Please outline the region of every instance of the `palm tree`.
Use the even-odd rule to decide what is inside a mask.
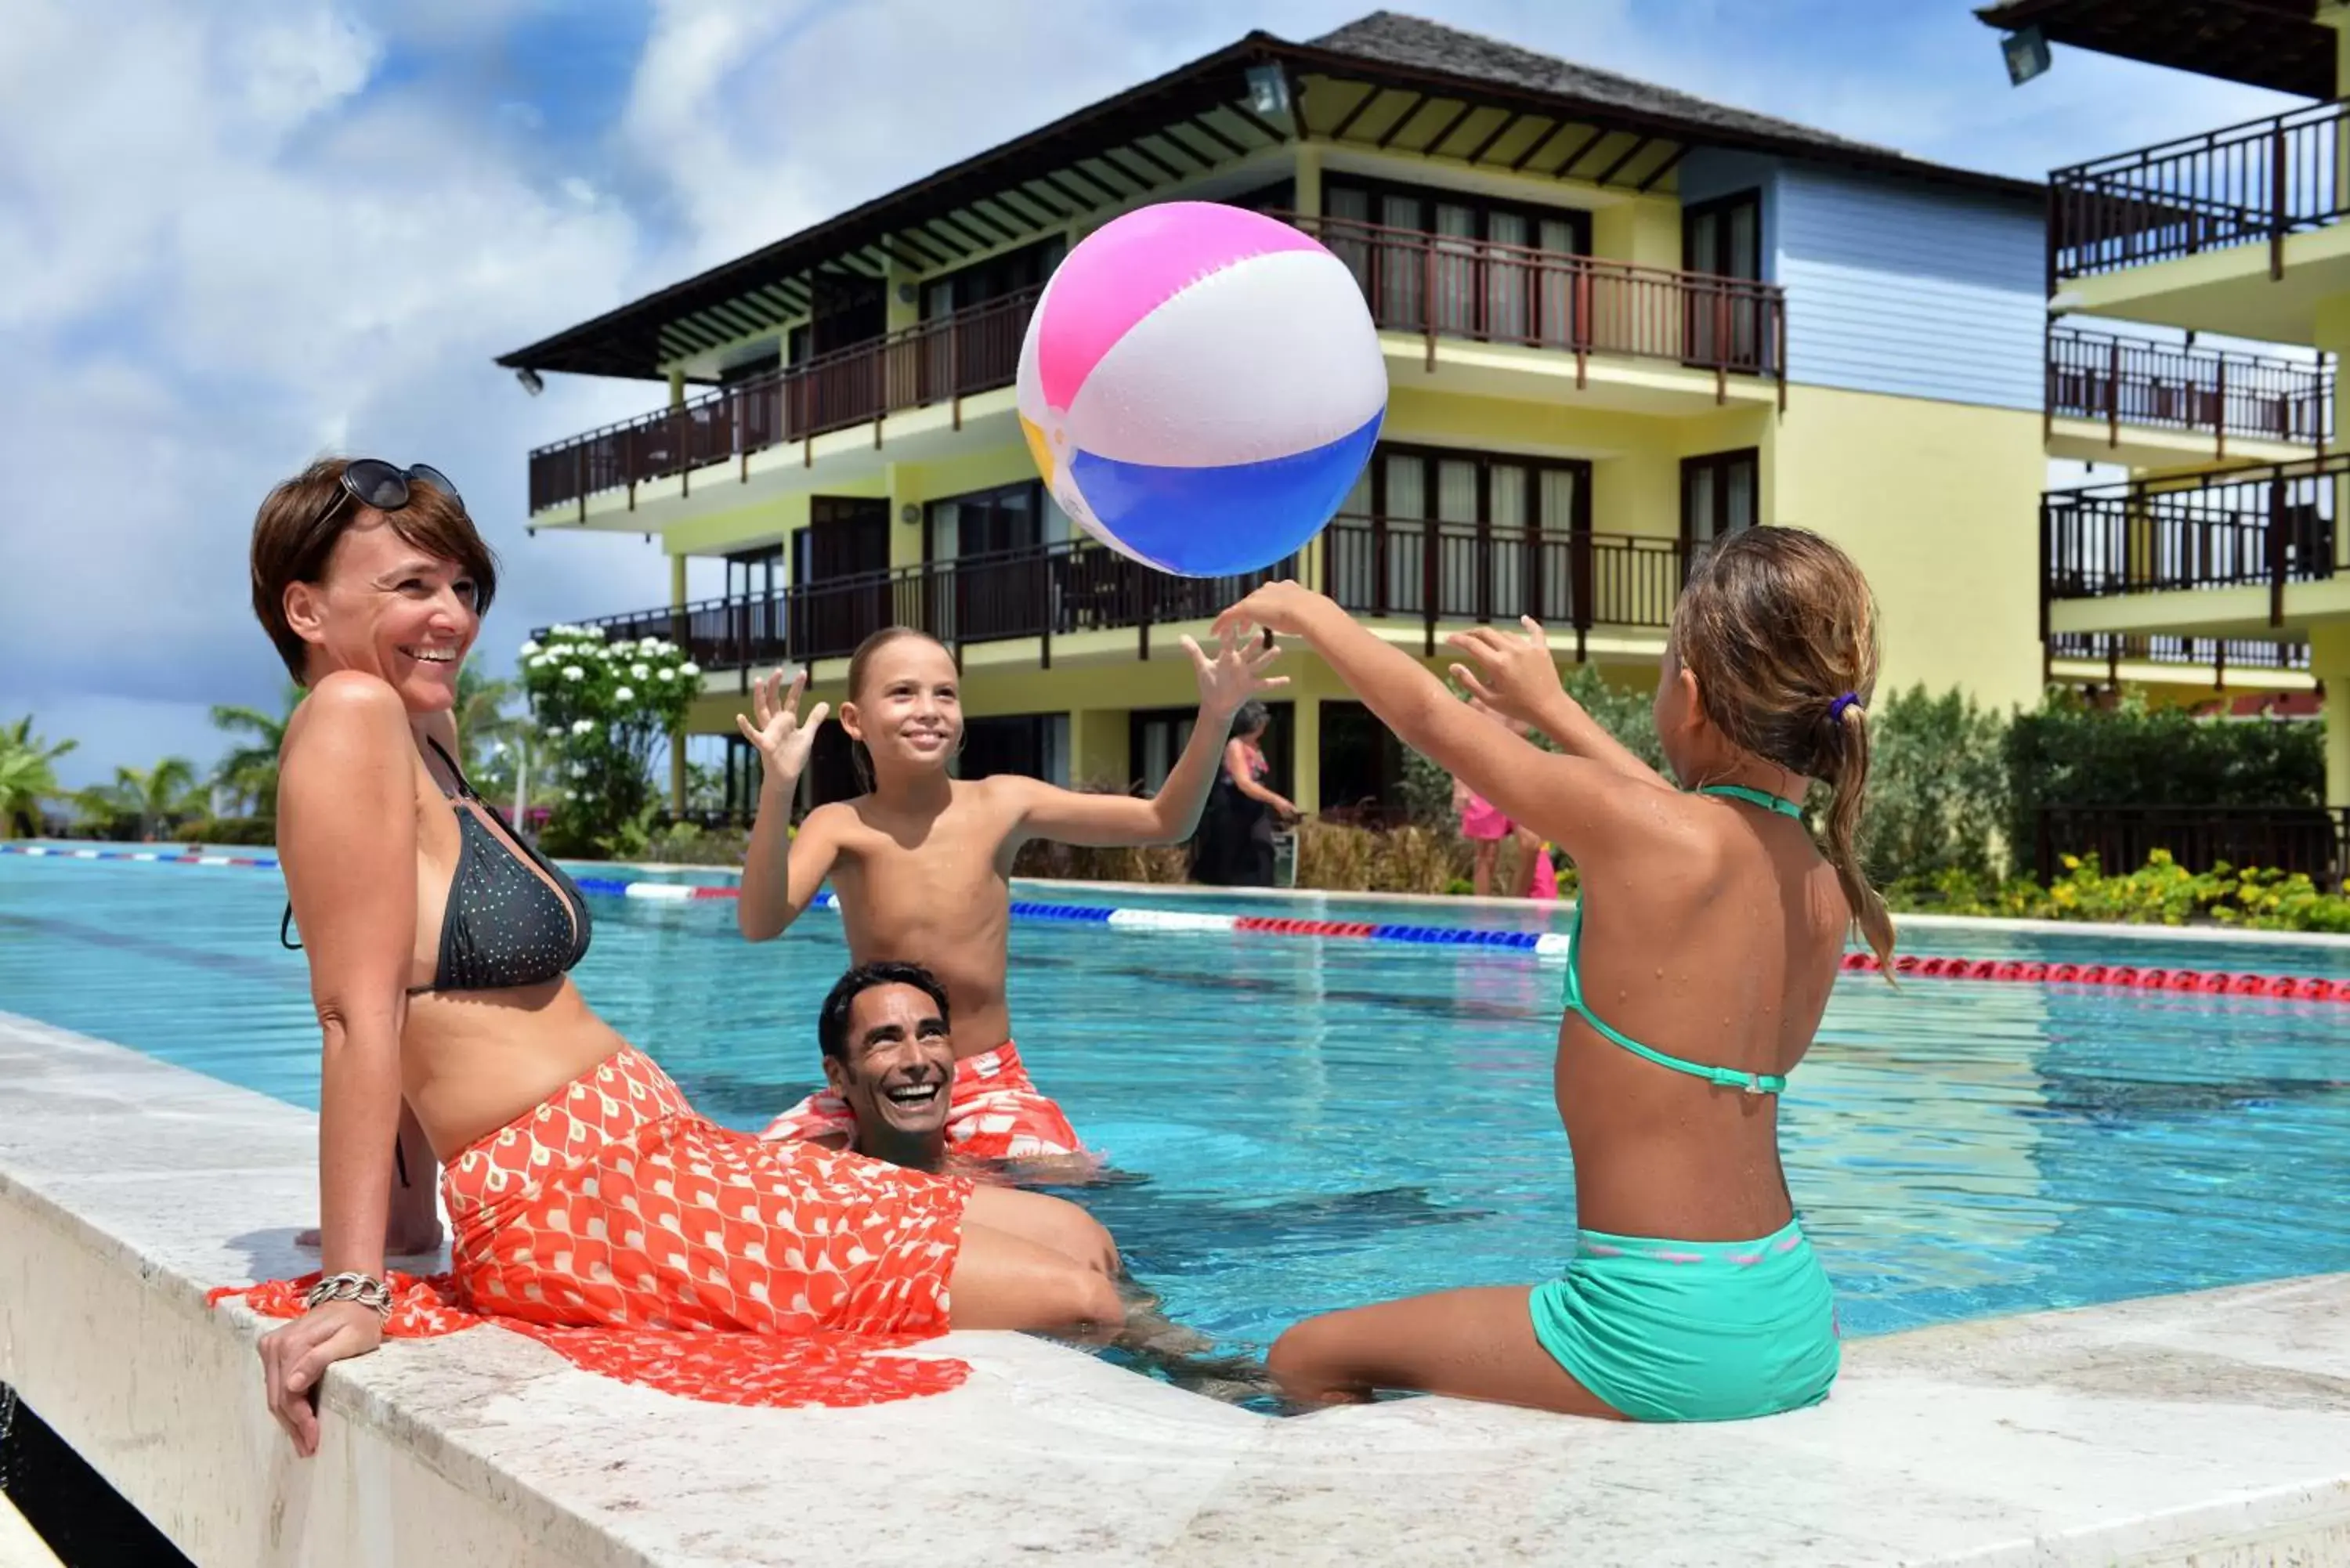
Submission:
[[[506,707],[520,692],[515,681],[484,677],[469,662],[460,670],[455,721],[459,738],[461,764],[469,774],[485,766],[486,749],[497,742],[510,742],[529,732],[527,714],[506,712]]]
[[[202,812],[195,766],[185,758],[167,757],[147,770],[118,765],[112,783],[78,791],[73,798],[86,816],[102,823],[109,833],[125,820],[135,822],[141,840],[153,842],[164,827],[178,819]]]
[[[250,740],[229,752],[214,767],[212,783],[240,796],[253,815],[274,819],[276,797],[278,765],[286,728],[305,693],[299,685],[288,682],[283,695],[284,713],[274,717],[259,709],[238,705],[214,705],[210,711],[211,722],[217,728],[232,735],[250,736]]]
[[[52,744],[31,733],[32,716],[28,714],[15,724],[0,728],[0,836],[12,835],[20,823],[29,823],[31,833],[38,833],[43,801],[62,792],[54,769],[55,761],[74,750],[78,742],[71,739]]]

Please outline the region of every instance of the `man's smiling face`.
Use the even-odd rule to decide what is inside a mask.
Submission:
[[[943,1136],[954,1075],[954,1059],[948,1024],[938,1003],[916,985],[890,983],[869,986],[850,1002],[844,1056],[825,1058],[827,1080],[850,1108],[861,1128],[889,1128],[906,1139]]]

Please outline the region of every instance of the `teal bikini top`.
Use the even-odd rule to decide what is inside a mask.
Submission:
[[[1782,1075],[1743,1073],[1720,1066],[1695,1063],[1659,1052],[1620,1033],[1595,1015],[1583,995],[1579,969],[1579,953],[1585,900],[1578,895],[1573,918],[1565,984],[1565,1002],[1567,1009],[1582,1017],[1598,1034],[1628,1052],[1670,1070],[1755,1095],[1783,1093],[1788,1080]],[[1797,820],[1803,819],[1802,807],[1793,801],[1743,786],[1723,784],[1703,786],[1695,793],[1739,800]]]

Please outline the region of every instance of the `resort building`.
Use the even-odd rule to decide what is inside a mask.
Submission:
[[[671,603],[606,620],[612,635],[673,637],[708,672],[690,731],[730,737],[754,670],[800,662],[836,701],[848,650],[891,621],[928,628],[957,651],[969,723],[966,775],[1013,769],[1081,786],[1156,786],[1186,738],[1194,686],[1177,643],[1250,584],[1159,576],[1076,535],[1041,486],[1012,410],[1015,355],[1040,286],[1071,244],[1119,213],[1166,199],[1213,199],[1277,213],[1317,236],[1356,273],[1381,334],[1392,390],[1379,449],[1342,513],[1283,572],[1325,590],[1388,639],[1438,661],[1448,629],[1535,615],[1559,651],[1627,682],[1650,682],[1691,550],[1721,532],[1773,523],[1816,528],[1856,554],[1885,607],[1887,686],[1962,687],[1994,707],[2033,703],[2049,677],[2309,684],[2277,649],[2299,623],[2045,622],[2039,516],[2054,454],[2193,473],[2223,461],[2313,462],[2325,410],[2319,368],[2046,325],[2044,187],[1937,164],[1409,17],[1380,12],[1304,44],[1256,33],[1112,99],[500,360],[526,378],[567,371],[667,382],[645,415],[530,453],[532,526],[657,534],[673,560]],[[1401,763],[1394,741],[1302,651],[1266,745],[1279,787],[1310,811],[1391,802]],[[725,596],[687,603],[687,560],[723,558]],[[837,747],[821,742],[808,787],[822,799],[848,788]]]
[[[2057,655],[2104,654],[2126,669],[2151,652],[2215,649],[2221,662],[2256,657],[2281,667],[2277,682],[2321,683],[2327,737],[2327,794],[2338,825],[2350,796],[2350,543],[2341,521],[2350,455],[2334,452],[2334,358],[2350,345],[2350,7],[2327,0],[2011,0],[1977,12],[2002,30],[2019,77],[2045,67],[2052,41],[2318,99],[2305,108],[2059,169],[2051,173],[2046,242],[2052,451],[2082,456],[2098,424],[2162,428],[2162,436],[2124,431],[2106,449],[2132,471],[2124,482],[2049,493],[2043,503],[2042,629]],[[2089,322],[2153,324],[2170,332],[2175,348],[2147,348],[2135,337],[2105,361],[2070,347]],[[2193,347],[2199,335],[2286,346],[2258,356]],[[2208,463],[2182,470],[2169,455],[2192,441],[2208,445]]]

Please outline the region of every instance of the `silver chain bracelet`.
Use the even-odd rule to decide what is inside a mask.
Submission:
[[[382,1280],[355,1272],[340,1272],[322,1278],[307,1291],[304,1299],[306,1310],[310,1310],[330,1302],[349,1301],[371,1308],[381,1317],[388,1317],[393,1304],[390,1288]]]

